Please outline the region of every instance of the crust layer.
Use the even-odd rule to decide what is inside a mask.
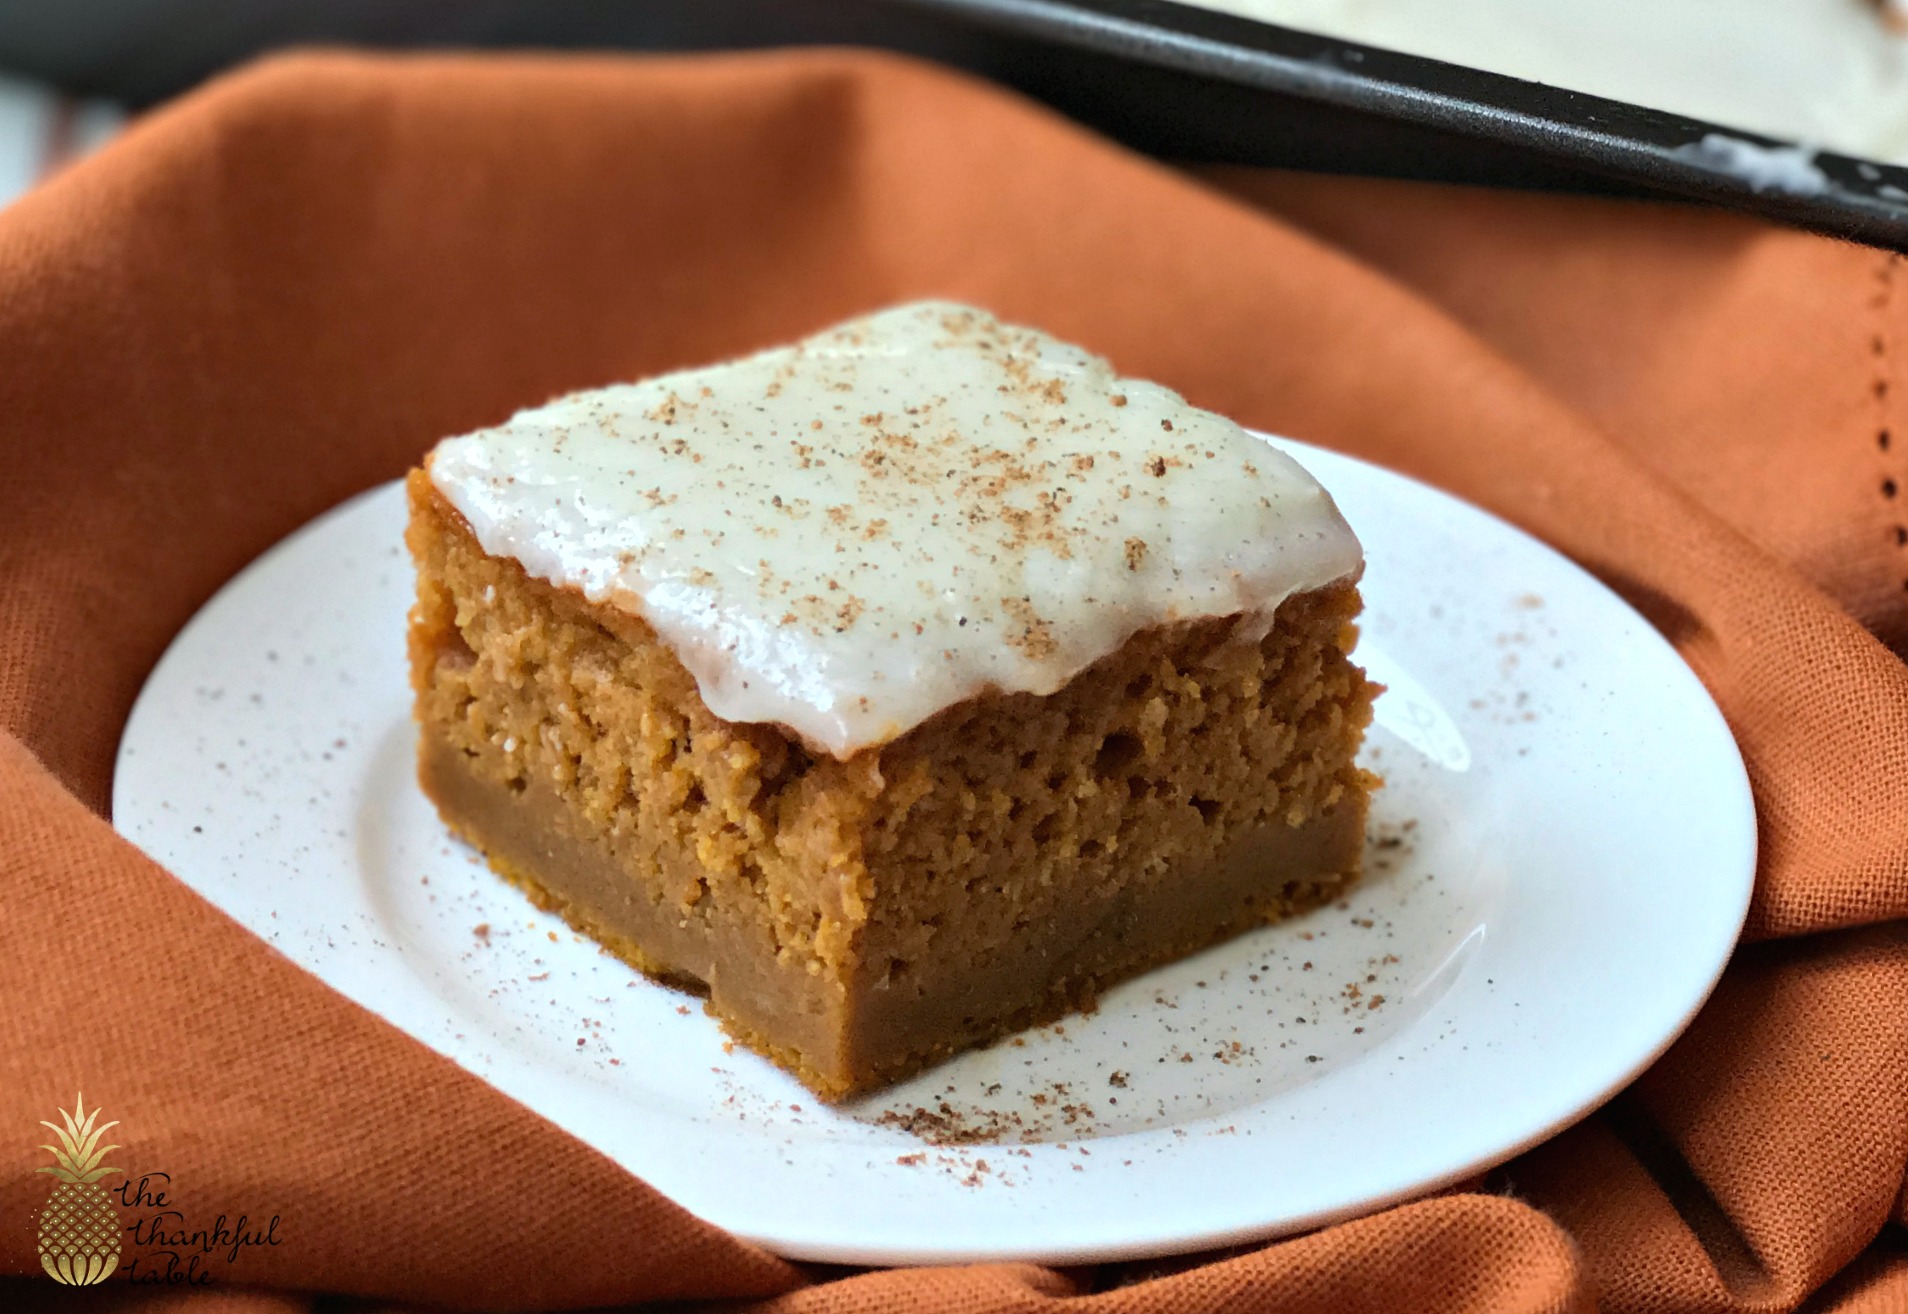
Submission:
[[[1083,908],[1077,917],[1032,926],[954,980],[905,982],[809,973],[802,962],[779,956],[759,920],[691,915],[630,879],[631,857],[609,835],[581,826],[567,799],[539,782],[520,790],[488,778],[467,753],[425,732],[420,753],[420,782],[454,832],[482,852],[495,871],[623,961],[660,981],[702,995],[730,1035],[788,1069],[817,1092],[834,1099],[896,1080],[969,1047],[1085,1007],[1109,986],[1239,933],[1329,901],[1355,879],[1365,826],[1362,797],[1295,828],[1277,824],[1240,838],[1216,861]]]

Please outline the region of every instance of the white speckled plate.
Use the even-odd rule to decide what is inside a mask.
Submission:
[[[1746,775],[1725,721],[1673,650],[1616,596],[1561,556],[1482,512],[1412,481],[1344,457],[1289,444],[1335,494],[1368,548],[1363,661],[1386,686],[1368,756],[1389,781],[1376,806],[1368,882],[1346,903],[1247,936],[1109,993],[1099,1010],[965,1056],[880,1096],[832,1109],[723,1036],[694,1000],[648,982],[526,903],[446,833],[415,785],[402,630],[413,581],[399,542],[404,508],[396,484],[370,491],[303,528],[236,577],[183,630],[150,677],[123,735],[113,797],[117,828],[215,904],[327,983],[618,1161],[699,1215],[790,1257],[870,1265],[1009,1258],[1068,1263],[1189,1251],[1296,1231],[1428,1192],[1496,1163],[1585,1114],[1665,1049],[1710,991],[1735,941],[1751,890],[1756,830]]]

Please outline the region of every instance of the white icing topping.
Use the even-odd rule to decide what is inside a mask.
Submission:
[[[435,448],[430,477],[491,555],[514,557],[531,574],[644,617],[695,676],[706,705],[728,720],[783,724],[815,747],[842,757],[899,736],[941,710],[992,688],[1049,694],[1143,628],[1175,620],[1241,614],[1262,625],[1284,597],[1356,575],[1362,550],[1327,494],[1297,463],[1232,423],[1155,384],[1118,378],[1103,359],[968,307],[929,302],[892,309],[737,362],[572,395]]]
[[[1828,191],[1830,178],[1815,162],[1816,152],[1804,146],[1766,147],[1721,133],[1707,133],[1699,141],[1675,149],[1670,154],[1735,175],[1759,193],[1772,191],[1798,196],[1816,196]]]

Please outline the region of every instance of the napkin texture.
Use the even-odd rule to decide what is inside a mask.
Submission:
[[[1009,95],[937,69],[869,53],[817,52],[677,59],[294,56],[258,64],[159,112],[0,215],[0,1082],[0,1306],[238,1314],[413,1305],[538,1311],[705,1297],[776,1310],[1782,1311],[1908,1309],[1908,675],[1897,653],[1908,640],[1908,286],[1899,257],[1688,208],[1218,169],[1188,175],[1133,156]],[[1020,1264],[863,1273],[788,1264],[695,1220],[594,1153],[299,972],[114,836],[106,817],[116,741],[134,696],[168,640],[223,581],[280,537],[350,494],[399,474],[434,441],[564,391],[734,355],[879,305],[929,294],[970,300],[1080,342],[1243,422],[1345,450],[1439,484],[1543,536],[1615,586],[1674,642],[1721,704],[1743,747],[1756,793],[1763,849],[1747,945],[1689,1033],[1612,1105],[1467,1190],[1226,1256],[1055,1271]],[[201,1286],[61,1290],[38,1275],[34,1223],[49,1190],[39,1122],[82,1091],[185,1197],[283,1226]]]

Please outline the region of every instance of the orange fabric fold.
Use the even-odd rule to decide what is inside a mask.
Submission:
[[[1687,208],[1229,170],[1178,171],[1132,156],[1018,99],[941,70],[867,53],[789,52],[689,59],[294,56],[255,66],[192,95],[0,214],[0,1066],[0,1307],[282,1314],[335,1295],[390,1305],[539,1310],[706,1297],[788,1310],[1869,1311],[1907,1307],[1908,952],[1908,428],[1902,418],[1908,299],[1898,258]],[[434,440],[567,390],[736,354],[878,305],[931,293],[970,300],[1077,340],[1242,421],[1380,461],[1466,496],[1555,543],[1619,590],[1671,639],[1713,692],[1741,741],[1756,793],[1763,848],[1747,947],[1686,1037],[1610,1107],[1462,1192],[1227,1256],[1056,1271],[1015,1264],[861,1274],[787,1264],[692,1218],[588,1149],[305,976],[114,836],[106,816],[116,738],[143,679],[171,636],[225,579],[277,539],[349,494],[398,474]],[[242,1288],[64,1291],[37,1275],[38,1123],[82,1090],[198,1197],[284,1217],[286,1242],[245,1256]]]

